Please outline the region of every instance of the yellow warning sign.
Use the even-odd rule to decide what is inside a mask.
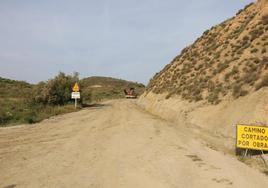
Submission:
[[[237,125],[237,137],[236,146],[239,148],[251,149],[260,150],[267,150],[268,152],[268,127],[261,126],[243,125]]]
[[[74,93],[75,92],[79,92],[80,88],[77,82],[76,82],[72,89]]]

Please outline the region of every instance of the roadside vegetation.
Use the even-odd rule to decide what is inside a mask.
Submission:
[[[24,123],[35,123],[52,116],[71,112],[75,111],[73,101],[71,97],[72,88],[75,82],[79,82],[81,89],[81,99],[77,101],[79,102],[78,110],[93,103],[108,99],[124,98],[122,91],[127,87],[132,87],[137,88],[138,95],[144,91],[145,86],[141,84],[118,79],[99,77],[91,77],[79,80],[78,72],[70,75],[60,72],[57,76],[45,82],[41,82],[35,85],[21,81],[17,81],[3,78],[0,77],[0,126],[6,126]]]
[[[20,81],[16,81],[2,78],[0,78],[0,94],[1,98],[0,103],[0,126],[5,126],[9,124],[30,123],[35,123],[40,121],[51,116],[65,113],[75,111],[75,110],[71,104],[71,89],[74,82],[78,79],[78,75],[74,73],[74,76],[68,75],[63,74],[65,73],[59,73],[55,78],[51,79],[46,82],[41,82],[35,85]]]

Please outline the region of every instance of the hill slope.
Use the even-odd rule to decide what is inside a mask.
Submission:
[[[36,85],[30,84],[26,82],[7,79],[0,77],[0,126],[5,126],[9,124],[26,123],[34,123],[42,120],[47,118],[51,116],[65,113],[75,111],[70,97],[71,93],[71,88],[69,88],[68,94],[67,98],[70,98],[69,102],[63,105],[56,105],[42,104],[42,102],[38,102],[40,97],[44,97],[44,93],[49,93],[47,88],[43,86],[48,86],[52,87],[50,82],[41,82]],[[85,78],[79,81],[81,85],[81,93],[84,100],[79,100],[79,102],[83,101],[83,103],[90,103],[99,101],[105,99],[123,98],[124,96],[123,90],[126,88],[131,87],[135,88],[138,95],[140,95],[146,87],[142,84],[127,81],[113,78],[105,77],[88,77],[90,78]],[[58,98],[64,98],[59,94],[62,92],[52,92],[52,94]],[[58,82],[57,88],[66,88],[66,85],[60,85],[66,82]],[[53,90],[57,90],[55,87]],[[52,81],[53,79],[49,80]]]
[[[79,81],[81,85],[82,92],[89,93],[91,94],[91,100],[93,101],[97,101],[105,99],[109,99],[122,98],[124,97],[124,93],[123,91],[124,89],[133,87],[138,95],[140,95],[144,92],[145,88],[146,87],[142,84],[125,80],[108,77],[104,77],[94,76],[95,77],[91,77],[85,78]]]
[[[188,47],[160,72],[155,75],[150,82],[145,93],[138,101],[146,110],[164,119],[171,120],[176,123],[178,130],[188,127],[192,128],[198,135],[195,139],[201,139],[203,144],[214,150],[231,154],[243,152],[235,147],[236,139],[236,124],[264,125],[268,125],[268,86],[268,73],[268,0],[261,0],[254,4],[250,4],[242,10],[238,12],[236,16],[212,28],[204,33],[195,43]],[[262,171],[267,174],[268,170],[267,165],[257,156],[249,158],[242,158],[246,163]]]
[[[1,105],[0,112],[0,126],[7,123],[22,122],[24,122],[20,120],[23,119],[27,116],[29,111],[27,106],[25,102],[25,99],[30,95],[32,88],[33,90],[33,85],[30,84],[23,81],[20,81],[12,80],[0,77],[0,107]]]
[[[0,77],[0,98],[22,98],[27,95],[29,94],[30,90],[31,90],[33,85],[30,84],[26,82],[22,81],[18,81],[4,78]]]
[[[173,95],[180,95],[184,99],[192,101],[197,101],[205,99],[211,103],[218,103],[226,96],[231,95],[236,98],[245,95],[268,85],[268,0],[260,0],[256,3],[250,4],[240,11],[232,18],[208,30],[190,46],[186,48],[169,64],[165,68],[155,75],[148,85],[147,92],[162,93],[168,93],[167,99]]]

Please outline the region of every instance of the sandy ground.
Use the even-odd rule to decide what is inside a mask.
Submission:
[[[206,142],[222,151],[230,153],[234,153],[235,149],[236,131],[236,124],[261,125],[268,125],[268,88],[264,88],[243,97],[234,100],[232,97],[228,98],[217,105],[210,105],[203,101],[196,103],[191,103],[181,99],[180,96],[167,99],[165,99],[165,94],[160,95],[160,94],[149,93],[144,95],[139,98],[139,104],[149,112],[165,119],[176,122],[180,125],[193,126],[195,132],[199,131],[199,137],[203,137]],[[267,167],[265,171],[268,171]]]
[[[202,144],[187,127],[168,122],[146,112],[136,105],[136,100],[116,100],[107,102],[100,106],[53,118],[32,126],[26,125],[0,129],[0,187],[25,187],[29,188],[50,187],[58,188],[63,187],[132,188],[174,188],[183,187],[187,188],[202,187],[210,188],[231,187],[255,188],[268,186],[268,177],[256,170],[250,168],[233,157],[211,149]]]

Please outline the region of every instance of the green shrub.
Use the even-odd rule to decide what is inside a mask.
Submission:
[[[217,66],[217,71],[216,69],[217,73],[223,72],[222,71],[229,67],[229,63],[226,61],[223,63],[219,63]]]
[[[260,83],[257,84],[255,88],[257,90],[261,89],[263,87],[267,87],[268,85],[268,74],[265,74],[260,82]]]
[[[255,58],[253,62],[256,64],[259,64],[260,63],[260,59],[256,58]]]
[[[174,93],[171,92],[169,93],[165,96],[165,99],[169,99]]]
[[[71,97],[72,87],[74,83],[78,80],[77,76],[64,75],[66,74],[61,72],[55,77],[55,78],[50,80],[47,82],[41,82],[35,87],[34,92],[33,98],[32,98],[34,103],[40,103],[44,105],[62,105],[67,104],[70,100],[71,102]]]
[[[264,15],[262,18],[262,22],[265,26],[266,25],[268,24],[268,15]]]
[[[12,116],[7,112],[5,112],[2,108],[0,111],[0,125],[6,124],[10,119],[11,121]]]
[[[34,113],[30,113],[32,114],[28,114],[24,117],[24,121],[30,124],[36,123],[40,121],[39,119],[38,121],[37,115]]]
[[[244,96],[248,94],[248,91],[242,89],[242,86],[239,84],[234,84],[232,93],[233,97],[237,98],[241,96]]]
[[[252,29],[249,33],[251,36],[251,41],[255,40],[257,38],[263,34],[263,30],[259,30],[258,28],[256,28]]]
[[[249,39],[249,37],[248,36],[244,36],[243,39],[243,41],[248,41]]]
[[[219,97],[219,93],[216,91],[209,93],[208,97],[207,98],[208,102],[212,104],[218,104],[220,102]]]
[[[225,79],[226,81],[230,79],[228,78],[234,75],[239,73],[238,67],[236,66],[234,66],[231,72],[230,72],[225,75]]]
[[[257,50],[259,49],[255,48],[251,50],[251,53],[255,53],[259,51]]]
[[[201,94],[197,94],[199,95],[194,95],[193,97],[195,102],[199,101],[203,99]]]
[[[244,82],[250,85],[254,84],[255,82],[258,78],[258,77],[257,73],[253,72],[248,72],[242,79]]]

